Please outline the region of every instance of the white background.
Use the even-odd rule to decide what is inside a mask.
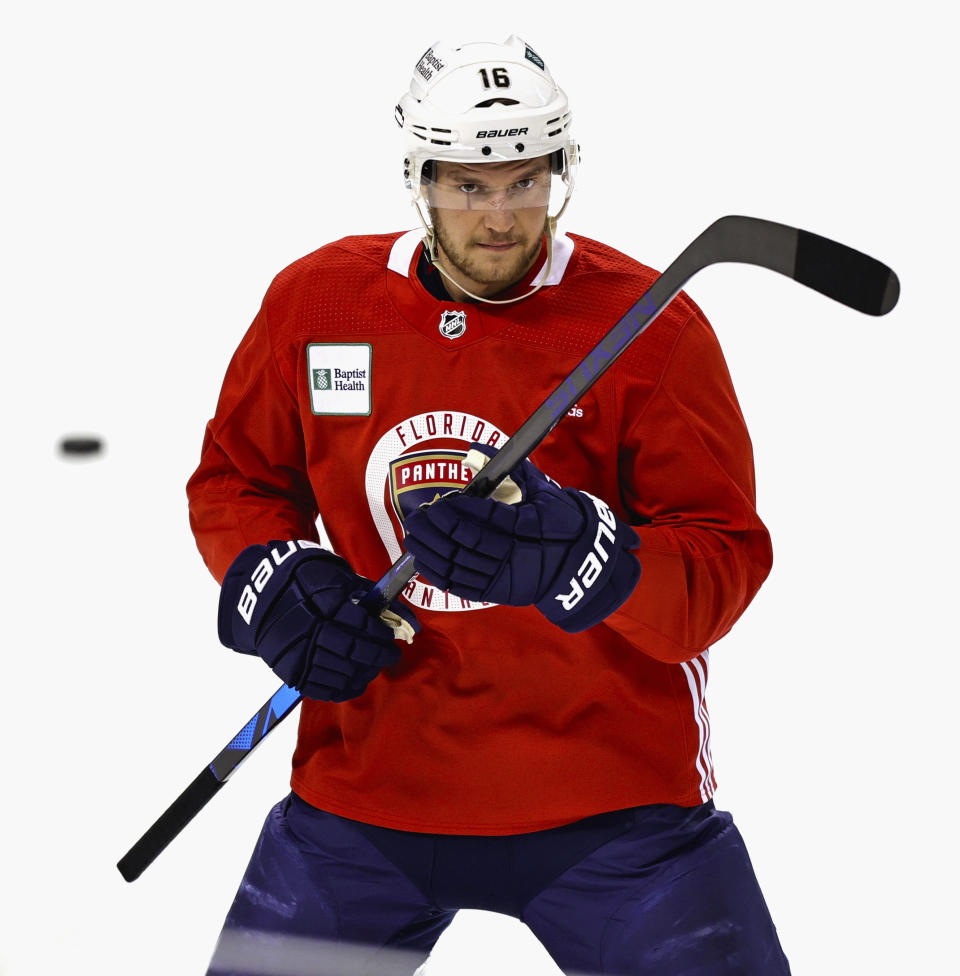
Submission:
[[[904,295],[889,317],[868,319],[762,270],[727,266],[706,271],[689,287],[720,335],[755,443],[760,511],[774,535],[775,568],[752,608],[713,653],[710,698],[720,806],[735,813],[796,975],[956,973],[951,938],[957,865],[955,729],[956,447],[956,234],[955,55],[942,5],[926,2],[535,3],[428,4],[255,2],[36,2],[9,7],[3,30],[3,226],[4,606],[0,973],[11,976],[79,971],[112,974],[202,973],[266,810],[285,791],[295,723],[280,728],[171,848],[132,886],[122,881],[113,863],[278,685],[271,672],[218,646],[214,623],[217,592],[188,534],[184,490],[228,360],[276,271],[340,235],[410,228],[393,109],[417,58],[437,37],[501,40],[513,31],[530,40],[571,97],[584,162],[565,228],[604,240],[661,269],[715,216],[742,212],[804,227],[870,252],[898,270]],[[558,972],[518,922],[464,912],[439,945],[429,976],[547,976]],[[109,446],[102,460],[69,464],[54,453],[58,437],[73,430],[102,433]]]

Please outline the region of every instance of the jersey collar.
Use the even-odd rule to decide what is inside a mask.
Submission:
[[[386,279],[387,291],[395,307],[407,322],[429,340],[447,350],[454,351],[493,335],[515,322],[537,314],[537,295],[531,296],[531,300],[504,305],[493,305],[480,302],[455,302],[449,299],[439,300],[428,292],[416,273],[416,266],[422,251],[422,232],[412,231],[398,237],[392,245],[388,261]],[[555,241],[552,268],[543,286],[559,284],[573,255],[574,241],[561,234]],[[532,271],[515,287],[529,289],[545,271],[544,246],[537,271]]]

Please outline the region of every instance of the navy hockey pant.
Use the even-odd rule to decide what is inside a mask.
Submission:
[[[479,908],[514,916],[525,922],[565,973],[635,976],[789,976],[789,969],[740,835],[729,814],[716,810],[712,802],[693,808],[657,804],[604,814],[554,829],[518,835],[485,837],[411,833],[366,825],[322,812],[293,794],[272,808],[225,924],[207,976],[411,976],[460,908]]]

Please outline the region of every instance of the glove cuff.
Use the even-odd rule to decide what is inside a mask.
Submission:
[[[617,517],[605,502],[588,493],[568,488],[564,492],[575,498],[583,511],[586,523],[582,538],[573,545],[544,597],[534,605],[552,623],[569,633],[578,633],[602,621],[622,605],[632,593],[641,575],[640,562],[630,550],[639,546],[640,540],[632,528]]]

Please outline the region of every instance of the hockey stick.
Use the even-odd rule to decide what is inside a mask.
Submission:
[[[765,220],[741,216],[724,216],[707,228],[670,265],[462,491],[483,497],[490,495],[511,470],[540,444],[565,414],[662,311],[695,273],[717,263],[743,263],[763,267],[788,277],[858,311],[877,316],[890,312],[899,298],[899,282],[892,269],[865,254],[815,234]],[[284,684],[116,865],[125,879],[133,882],[225,783],[234,770],[278,723],[297,706],[301,695]],[[374,609],[385,607],[416,573],[413,557],[405,552],[370,591],[364,601]]]

